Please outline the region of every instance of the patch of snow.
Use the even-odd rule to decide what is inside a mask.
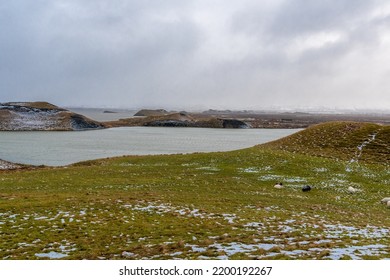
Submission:
[[[309,252],[305,250],[299,250],[287,251],[283,250],[282,252],[281,250],[281,253],[286,255],[293,256],[297,256],[301,255],[306,254]]]
[[[253,228],[259,228],[263,226],[263,224],[258,222],[252,222],[245,224],[244,227]]]
[[[226,244],[221,244],[215,243],[209,246],[219,251],[224,251],[227,256],[231,256],[237,253],[246,253],[258,250],[258,249],[262,249],[267,251],[276,246],[275,244],[259,243],[261,244],[246,244],[234,242]]]
[[[252,167],[242,168],[238,168],[239,173],[240,172],[249,173],[258,173],[262,171],[268,171],[272,170],[272,167],[270,166],[264,166],[262,167]]]
[[[250,173],[258,173],[259,171],[257,168],[253,167],[248,167],[250,168],[240,169],[241,172]]]
[[[6,161],[0,160],[0,170],[16,169],[21,167],[20,166],[16,164],[11,163]]]
[[[197,245],[187,244],[185,244],[185,247],[190,247],[191,249],[191,251],[199,253],[202,253],[207,251],[207,248],[201,247]]]
[[[388,237],[390,234],[390,229],[386,228],[381,228],[372,226],[368,226],[364,228],[358,228],[350,226],[340,225],[334,225],[324,224],[325,229],[324,232],[327,238],[339,238],[342,236],[347,236],[353,238],[359,238],[359,237],[376,239]]]
[[[346,167],[346,172],[351,172],[353,171],[352,166],[355,162],[357,165],[363,153],[363,149],[369,144],[374,141],[375,141],[377,133],[378,132],[372,133],[374,134],[369,135],[369,139],[364,141],[359,145],[357,146],[357,150],[354,157],[350,160]]]
[[[134,253],[125,251],[123,253],[122,251],[122,256],[127,257],[133,257],[136,255]]]
[[[284,176],[271,174],[267,174],[267,175],[260,176],[259,179],[260,180],[271,181],[275,180],[278,181],[283,180]]]
[[[199,170],[212,171],[216,172],[220,171],[220,169],[216,167],[206,166],[204,167],[199,167],[195,169]]]
[[[307,180],[303,178],[299,177],[292,177],[290,178],[285,178],[284,181],[292,183],[297,182],[306,182]]]
[[[313,171],[316,172],[320,172],[318,173],[324,172],[328,172],[328,169],[326,168],[321,167],[323,168],[314,168]]]
[[[234,219],[238,218],[235,216],[237,215],[231,214],[223,214],[221,215],[225,218],[224,219],[228,221],[228,223],[232,223],[230,224],[234,223]]]
[[[14,116],[11,120],[8,125],[8,130],[47,130],[57,126],[61,126],[61,121],[59,116],[58,111],[35,111],[21,112],[11,111]]]
[[[42,217],[36,217],[35,220],[45,220],[49,218],[45,216],[40,216]]]
[[[344,248],[334,248],[330,250],[330,253],[329,258],[334,259],[332,260],[337,260],[343,257],[344,256],[348,256],[353,259],[356,260],[361,259],[361,256],[373,256],[386,253],[386,251],[380,249],[383,249],[387,247],[387,246],[380,244],[374,244],[376,245],[355,246],[351,246]]]
[[[334,240],[326,239],[321,239],[323,240],[319,240],[312,242],[316,244],[320,244],[334,242]]]
[[[60,253],[52,251],[48,253],[36,253],[35,256],[42,258],[56,259],[60,259],[69,256],[66,254]]]

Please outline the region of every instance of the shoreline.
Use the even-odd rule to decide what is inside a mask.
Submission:
[[[309,112],[253,111],[210,110],[201,112],[174,111],[142,109],[134,114],[134,110],[119,110],[113,109],[109,111],[103,108],[99,109],[90,108],[78,109],[74,111],[68,110],[46,102],[9,102],[0,104],[0,131],[75,131],[96,130],[117,127],[184,127],[238,129],[274,128],[285,129],[302,129],[319,123],[339,121],[367,122],[385,125],[390,125],[390,113],[376,112],[369,113],[357,112]]]
[[[0,171],[3,170],[10,170],[21,169],[22,167],[22,165],[17,163],[14,163],[0,159]]]

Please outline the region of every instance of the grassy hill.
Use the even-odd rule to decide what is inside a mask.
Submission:
[[[379,201],[389,195],[390,172],[387,167],[374,157],[375,148],[366,161],[350,162],[355,153],[354,149],[376,131],[377,137],[372,145],[385,144],[387,127],[368,124],[335,123],[314,127],[273,143],[237,151],[216,153],[200,153],[185,155],[133,156],[84,162],[65,167],[7,171],[0,171],[0,259],[30,259],[51,258],[74,259],[302,259],[377,259],[390,258],[388,238],[390,234],[390,210]],[[314,189],[308,193],[301,192],[301,186],[310,184]],[[273,187],[276,182],[283,182],[285,187],[281,190]],[[360,190],[353,194],[348,192],[348,186]],[[368,144],[363,150],[363,157]]]
[[[316,156],[320,156],[344,160],[357,160],[365,162],[376,163],[390,165],[390,126],[386,126],[369,123],[347,122],[330,122],[312,126],[305,130],[282,139],[278,140],[262,145],[262,147]]]
[[[100,129],[105,127],[103,124],[88,118],[79,114],[74,113],[46,102],[10,102],[8,103],[0,103],[0,131],[49,131],[47,130],[62,131],[81,130],[90,129]]]

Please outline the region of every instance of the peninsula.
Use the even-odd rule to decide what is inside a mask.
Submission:
[[[10,102],[6,103],[0,103],[0,131],[39,131],[43,130],[54,131],[68,131],[105,128],[105,125],[96,121],[89,119],[83,115],[77,114],[49,103],[45,102]]]

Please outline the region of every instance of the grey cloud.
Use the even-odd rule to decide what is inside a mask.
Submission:
[[[371,8],[375,6],[376,1],[359,0],[355,1],[344,0],[336,1],[330,0],[316,1],[297,0],[293,1],[286,1],[275,15],[275,18],[269,23],[270,32],[280,36],[288,36],[316,31],[342,28],[353,24],[357,17],[364,16]]]
[[[157,8],[146,1],[133,1],[142,4],[131,5],[123,0],[121,10],[117,5],[106,13],[108,1],[90,1],[86,7],[79,1],[74,1],[62,9],[55,7],[49,1],[43,5],[34,7],[32,13],[24,12],[32,17],[21,26],[24,19],[20,11],[9,7],[7,25],[14,30],[4,30],[0,36],[5,39],[9,37],[15,41],[2,40],[3,57],[1,75],[8,83],[3,92],[11,90],[10,94],[15,98],[28,94],[36,98],[37,96],[57,100],[74,103],[80,100],[86,104],[92,97],[103,100],[102,105],[111,101],[102,99],[118,100],[115,105],[121,104],[120,100],[126,99],[127,93],[145,94],[141,84],[147,89],[151,83],[156,82],[160,72],[164,74],[165,68],[175,66],[173,62],[183,58],[197,46],[198,34],[193,24],[180,14],[172,21],[159,20]],[[184,71],[175,67],[171,71]],[[154,88],[159,88],[158,81]],[[150,9],[148,4],[155,8]]]
[[[183,1],[179,0],[161,1],[114,1],[102,0],[76,1],[50,1],[46,0],[30,1],[16,0],[11,2],[0,0],[0,88],[2,100],[33,100],[44,99],[60,105],[86,106],[159,107],[223,107],[239,108],[277,106],[282,105],[286,107],[326,105],[331,106],[337,103],[339,107],[390,105],[387,95],[386,67],[378,62],[386,58],[386,51],[390,12],[379,17],[371,17],[372,12],[387,1],[342,0],[338,1],[265,1],[245,0],[236,2],[217,0]]]

